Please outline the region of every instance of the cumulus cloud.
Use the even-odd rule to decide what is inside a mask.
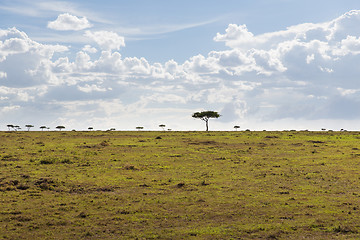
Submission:
[[[124,37],[120,36],[116,33],[111,31],[99,31],[93,32],[89,30],[85,32],[85,36],[91,39],[97,43],[103,50],[120,50],[121,47],[125,46],[125,42]]]
[[[92,53],[96,53],[97,51],[97,49],[89,45],[85,45],[82,50],[85,52]]]
[[[360,53],[360,31],[353,27],[360,24],[360,11],[352,11],[331,21],[322,23],[309,23],[291,26],[284,30],[256,35],[243,24],[230,24],[224,32],[216,34],[214,41],[223,42],[229,49],[221,51],[211,51],[207,54],[198,54],[181,63],[171,60],[164,63],[152,63],[142,57],[123,57],[119,50],[126,45],[123,37],[112,31],[86,31],[84,36],[99,46],[99,53],[95,54],[97,49],[88,44],[73,55],[56,55],[70,49],[60,45],[45,45],[32,40],[24,33],[15,29],[0,30],[0,93],[11,105],[0,101],[1,106],[11,110],[13,106],[22,106],[15,111],[19,112],[27,102],[52,114],[54,122],[60,115],[70,123],[85,116],[101,123],[106,121],[109,126],[121,120],[124,115],[126,119],[147,115],[154,121],[167,118],[178,125],[192,125],[190,113],[203,109],[218,110],[224,116],[218,120],[218,127],[233,123],[252,126],[269,122],[293,123],[298,119],[313,121],[324,119],[360,119],[360,115],[343,109],[349,106],[353,109],[360,108],[360,92],[358,88]]]
[[[92,24],[88,21],[86,17],[79,18],[68,13],[64,13],[59,15],[56,20],[48,22],[48,23],[47,27],[54,30],[58,30],[62,31],[69,30],[74,30],[74,31],[86,29],[92,27]]]
[[[243,44],[247,44],[251,43],[255,40],[254,35],[250,32],[245,24],[241,25],[231,24],[230,23],[228,27],[225,31],[225,34],[223,34],[217,33],[213,40],[217,41],[226,42],[226,45],[233,47],[237,46],[239,47]]]
[[[52,58],[56,52],[57,53],[68,51],[68,47],[59,45],[54,45],[42,44],[32,40],[25,33],[20,31],[15,28],[0,31],[0,72],[6,72],[6,78],[4,74],[0,85],[4,86],[25,87],[44,84],[57,78],[52,71]]]

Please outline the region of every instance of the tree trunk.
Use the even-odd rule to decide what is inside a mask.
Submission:
[[[208,131],[208,120],[204,121],[206,122],[206,131]]]

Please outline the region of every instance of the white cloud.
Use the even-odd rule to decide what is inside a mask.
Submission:
[[[319,69],[323,72],[330,73],[334,72],[334,70],[329,68],[324,67],[326,68],[324,68],[320,66]]]
[[[100,92],[106,92],[107,90],[111,90],[111,88],[107,89],[100,87],[94,84],[90,85],[88,84],[83,85],[85,86],[78,86],[78,88],[79,90],[84,92],[86,93],[90,93],[95,91]]]
[[[6,72],[6,78],[3,78],[2,82],[2,86],[8,86],[25,87],[43,84],[51,81],[56,78],[56,77],[51,68],[52,62],[51,60],[55,53],[59,53],[67,51],[67,47],[59,45],[52,45],[42,44],[32,40],[25,33],[20,31],[15,28],[3,30],[0,31],[0,72]]]
[[[103,50],[120,50],[120,48],[125,46],[125,42],[124,37],[118,35],[117,33],[109,31],[99,31],[93,32],[89,30],[85,32],[85,36],[91,39],[97,43]]]
[[[192,111],[211,109],[220,111],[223,116],[218,122],[218,127],[223,127],[227,124],[248,124],[250,129],[256,123],[262,128],[264,122],[274,122],[290,124],[292,120],[317,121],[321,119],[360,119],[360,114],[346,109],[356,109],[360,107],[360,92],[358,88],[360,53],[360,31],[351,27],[360,24],[359,12],[353,11],[331,21],[323,23],[310,23],[291,26],[285,30],[255,35],[244,25],[230,24],[223,34],[218,33],[213,40],[223,42],[229,49],[222,51],[212,51],[207,54],[198,54],[181,63],[171,60],[164,63],[153,63],[142,57],[124,57],[118,51],[125,46],[124,37],[109,31],[86,31],[84,36],[99,45],[101,51],[96,55],[97,49],[87,43],[80,51],[70,54],[68,46],[42,44],[31,39],[24,33],[14,28],[0,31],[0,95],[14,106],[22,106],[17,112],[24,111],[23,105],[32,111],[38,113],[46,110],[53,122],[60,119],[70,124],[77,122],[85,122],[90,124],[90,119],[110,127],[123,119],[142,119],[144,115],[149,116],[149,122],[163,122],[162,119],[167,119],[186,129],[193,124],[191,117]],[[133,128],[142,122],[131,122],[131,126],[123,121],[126,126]]]
[[[125,58],[123,62],[124,65],[127,71],[131,73],[142,75],[148,75],[152,72],[151,71],[150,65],[145,58],[140,58],[132,57],[130,58]]]
[[[89,55],[88,54],[81,51],[76,54],[76,56],[75,63],[74,63],[78,70],[83,71],[85,71],[91,69],[94,63],[91,62],[91,59]]]
[[[93,47],[92,47],[89,45],[85,45],[82,50],[85,52],[92,53],[96,53],[97,51],[97,49]]]
[[[315,60],[315,55],[313,54],[309,55],[306,57],[306,63],[309,64],[313,61]]]
[[[0,79],[3,78],[7,78],[7,73],[5,72],[0,71]]]
[[[6,113],[17,110],[21,108],[22,107],[18,105],[15,105],[11,106],[7,106],[3,107],[1,111],[2,113]]]
[[[334,55],[343,56],[350,54],[356,55],[360,54],[360,37],[356,38],[358,37],[348,35],[346,38],[347,39],[342,39],[341,42],[338,43],[338,48],[335,48],[332,52]]]
[[[229,24],[228,28],[225,30],[225,34],[223,34],[217,33],[215,38],[214,36],[214,41],[224,42],[227,44],[226,45],[231,47],[238,46],[240,47],[243,44],[248,44],[253,42],[256,40],[253,34],[254,33],[249,32],[247,27],[244,23],[243,25]]]
[[[48,22],[48,23],[47,27],[51,29],[64,31],[67,30],[75,30],[73,31],[81,30],[92,27],[92,24],[90,24],[86,17],[79,18],[68,13],[63,13],[65,14],[60,14],[55,21]]]

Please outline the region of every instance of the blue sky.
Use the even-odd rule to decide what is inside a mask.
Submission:
[[[149,130],[157,130],[160,123],[174,130],[203,130],[204,124],[199,120],[192,119],[191,114],[196,111],[213,110],[220,112],[222,117],[211,122],[210,130],[232,130],[234,125],[240,125],[242,129],[270,130],[299,129],[319,130],[319,128],[356,130],[360,119],[360,89],[359,85],[360,71],[358,64],[360,57],[360,3],[354,0],[330,1],[257,0],[191,1],[138,0],[126,1],[50,1],[0,0],[0,129],[6,129],[7,124],[45,126],[53,127],[64,124],[68,129],[87,129],[90,125],[97,129],[115,128],[121,130],[133,130],[137,125]]]

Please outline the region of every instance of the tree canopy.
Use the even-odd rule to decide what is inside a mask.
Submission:
[[[66,129],[65,128],[64,126],[57,126],[56,129],[59,129],[61,131],[62,129]]]
[[[29,132],[30,128],[34,127],[34,125],[25,125],[25,126],[28,130]]]
[[[198,118],[204,121],[205,121],[206,125],[206,131],[208,131],[208,122],[210,118],[219,118],[221,116],[218,112],[212,111],[203,111],[201,112],[197,112],[193,113],[192,117],[194,118]]]

